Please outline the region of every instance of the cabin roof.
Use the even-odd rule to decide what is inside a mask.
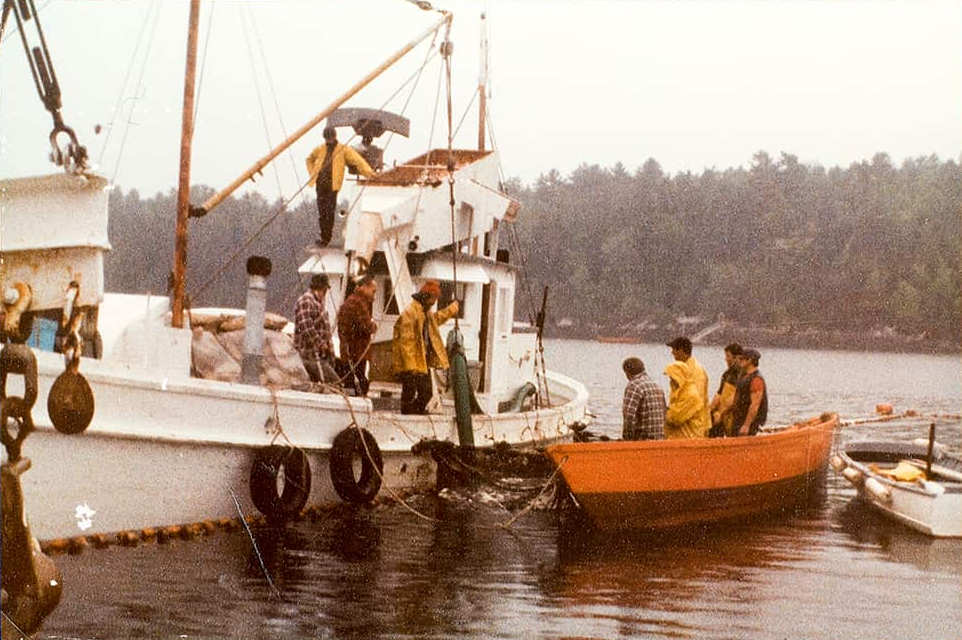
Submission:
[[[408,186],[423,183],[435,183],[446,179],[447,171],[448,149],[433,149],[403,164],[395,166],[363,181],[366,186]],[[452,152],[456,171],[489,155],[490,151],[455,149]]]

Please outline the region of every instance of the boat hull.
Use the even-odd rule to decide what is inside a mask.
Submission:
[[[837,416],[830,415],[772,433],[746,438],[629,441],[565,444],[548,447],[547,453],[559,467],[572,493],[585,513],[597,527],[605,529],[651,529],[727,519],[788,507],[804,500],[814,492],[827,463],[837,422]]]
[[[921,463],[927,451],[923,445],[913,443],[856,441],[848,444],[840,454],[837,469],[856,489],[858,500],[888,517],[924,534],[935,537],[962,537],[962,461],[946,455],[940,456],[932,467],[932,479],[924,482],[901,482],[874,471],[871,464],[891,465],[902,459],[912,459]],[[940,477],[940,471],[952,477]]]
[[[336,435],[356,424],[374,435],[385,466],[379,499],[434,488],[437,467],[429,452],[417,453],[411,449],[422,440],[458,441],[454,413],[417,416],[374,410],[369,399],[292,391],[272,391],[264,387],[189,378],[170,379],[146,373],[117,369],[104,362],[84,359],[81,367],[93,390],[96,405],[92,424],[82,435],[67,436],[53,430],[46,409],[50,388],[63,367],[61,355],[37,351],[39,394],[32,414],[38,429],[25,441],[22,454],[34,463],[21,479],[33,533],[41,542],[94,536],[141,535],[143,531],[258,516],[250,495],[250,473],[257,451],[272,444],[291,444],[306,452],[312,479],[307,508],[330,508],[342,502],[332,483],[329,462]],[[551,409],[474,417],[474,442],[481,447],[504,442],[516,447],[541,446],[571,438],[570,424],[583,419],[588,396],[582,384],[550,371],[554,391],[567,390],[566,401]],[[11,380],[11,395],[21,394],[17,380]]]

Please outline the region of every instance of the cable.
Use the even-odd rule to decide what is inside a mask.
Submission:
[[[142,65],[134,97],[130,99],[135,102],[143,95],[142,90],[145,73],[155,36],[159,17],[159,6],[154,13],[154,19],[144,59]],[[110,181],[113,185],[116,179],[128,135],[133,118],[134,106],[131,106],[130,112],[115,165]]]
[[[256,67],[248,29],[247,21],[245,18],[244,6],[241,6],[240,20],[242,24],[242,28],[247,49],[250,64],[252,83],[254,86],[260,109],[262,123],[268,150],[273,149],[263,100],[257,76]],[[279,197],[283,198],[283,191],[281,187],[279,172],[276,163],[270,163],[275,175]]]
[[[206,62],[208,49],[210,42],[210,35],[212,26],[214,11],[216,7],[216,3],[211,3],[211,9],[208,18],[207,28],[205,34],[204,48],[202,54],[200,74],[197,83],[196,92],[195,107],[193,117],[193,121],[195,128],[199,110],[200,98],[202,94],[201,89],[204,79],[204,75],[206,68]]]
[[[112,135],[114,128],[113,124],[115,120],[121,112],[123,103],[125,99],[124,94],[142,43],[144,33],[149,22],[151,11],[154,9],[155,3],[151,3],[144,15],[143,21],[136,41],[136,45],[130,60],[113,113],[111,117],[111,122],[103,143],[97,161],[97,165],[101,164]]]

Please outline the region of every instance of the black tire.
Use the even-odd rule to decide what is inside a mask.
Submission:
[[[250,494],[255,507],[272,523],[282,523],[297,517],[307,502],[311,487],[311,472],[307,456],[301,449],[277,445],[257,449],[250,475]],[[278,479],[283,473],[283,491],[278,491]]]
[[[374,436],[366,430],[350,427],[338,433],[332,445],[329,462],[331,480],[337,493],[344,501],[354,503],[368,503],[376,497],[381,485],[381,475],[383,471],[383,463],[382,456]],[[354,465],[357,459],[361,464],[360,478],[356,476]]]

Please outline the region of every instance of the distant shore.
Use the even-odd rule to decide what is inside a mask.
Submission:
[[[698,342],[700,344],[720,346],[735,342],[746,346],[784,348],[890,352],[905,353],[949,354],[962,354],[962,343],[928,337],[924,335],[908,336],[884,330],[832,330],[809,328],[805,329],[734,325],[717,330]],[[612,328],[607,329],[581,330],[555,327],[545,333],[548,337],[592,340],[611,343],[654,343],[665,342],[678,335],[686,335],[685,330],[628,332]]]

